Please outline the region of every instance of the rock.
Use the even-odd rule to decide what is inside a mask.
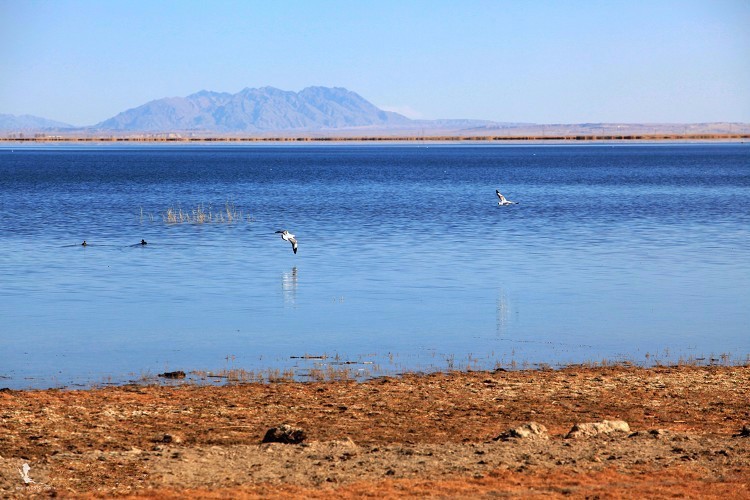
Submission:
[[[648,437],[656,439],[661,439],[669,435],[670,433],[669,431],[662,429],[653,429],[646,431],[637,431],[632,433],[627,437],[635,438]]]
[[[500,440],[507,441],[511,439],[548,439],[548,433],[545,426],[534,422],[528,422],[514,428],[509,429],[494,438],[495,441]]]
[[[358,445],[348,437],[341,440],[325,441],[314,441],[302,443],[301,446],[306,448],[306,455],[310,460],[325,461],[329,461],[333,458],[343,461],[349,460],[356,456],[360,453],[360,449]],[[276,443],[270,443],[264,446],[284,446]]]
[[[627,422],[620,420],[611,421],[605,420],[601,422],[591,423],[577,423],[574,425],[566,436],[566,438],[573,438],[590,437],[602,434],[610,434],[614,432],[630,432],[630,428]]]
[[[334,447],[342,449],[346,451],[356,452],[359,448],[353,440],[349,437],[345,437],[344,439],[331,441],[331,443]]]
[[[180,371],[167,372],[159,374],[158,373],[158,377],[166,378],[171,379],[184,379],[186,376],[185,372],[180,370]]]
[[[277,427],[269,429],[263,438],[262,443],[273,443],[296,444],[300,444],[306,439],[306,435],[305,431],[299,428],[294,428],[286,424],[284,424]]]
[[[152,441],[153,442],[171,444],[180,444],[182,441],[181,437],[173,434],[169,434],[165,433],[166,434],[160,434],[155,437]]]

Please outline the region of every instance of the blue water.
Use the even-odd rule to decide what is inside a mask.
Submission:
[[[750,144],[511,145],[348,145],[18,147],[9,144],[0,148],[0,386],[27,388],[122,382],[171,370],[261,370],[293,368],[302,379],[311,367],[345,366],[364,376],[412,370],[512,367],[623,360],[647,364],[697,358],[743,360],[750,354]],[[169,223],[163,219],[168,209],[222,211],[228,202],[243,218],[235,222]],[[298,254],[273,231],[286,228],[298,236]],[[495,188],[519,205],[497,207]],[[303,355],[326,356],[324,360],[297,359]]]

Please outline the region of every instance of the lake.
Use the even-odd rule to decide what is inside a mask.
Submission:
[[[303,380],[341,369],[358,378],[411,371],[559,366],[572,363],[630,361],[643,364],[685,362],[743,362],[750,353],[750,144],[551,144],[137,145],[6,145],[0,146],[0,388],[77,387],[148,379],[163,371],[212,372],[239,370],[259,374],[283,369]],[[294,232],[300,245],[297,255],[275,230]],[[499,208],[495,188],[519,204]]]

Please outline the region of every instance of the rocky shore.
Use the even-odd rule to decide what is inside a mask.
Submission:
[[[750,366],[620,367],[574,367],[553,371],[455,372],[374,379],[364,383],[346,382],[247,384],[208,387],[172,382],[168,385],[132,385],[88,390],[0,391],[0,497],[48,497],[239,498],[344,497],[480,497],[504,495],[545,498],[617,498],[650,497],[750,498]]]

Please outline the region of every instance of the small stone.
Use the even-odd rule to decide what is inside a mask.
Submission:
[[[500,440],[507,441],[511,439],[548,439],[548,434],[545,426],[534,422],[528,422],[514,428],[509,429],[494,438],[495,441]]]
[[[151,441],[156,443],[175,444],[180,444],[182,441],[181,437],[173,434],[163,433],[165,434],[159,434]]]
[[[661,439],[667,436],[670,432],[663,429],[652,429],[645,431],[637,431],[632,433],[627,437],[634,438],[648,437],[656,439]]]
[[[351,438],[347,436],[343,439],[339,440],[335,440],[330,443],[336,447],[348,451],[358,452],[359,448],[356,444]]]
[[[277,427],[269,429],[263,438],[262,443],[300,444],[306,439],[306,435],[305,431],[299,428],[294,428],[286,424],[284,424]]]
[[[627,422],[620,420],[611,421],[605,420],[601,422],[591,423],[578,423],[574,425],[566,436],[566,438],[573,438],[590,437],[602,434],[606,435],[616,432],[630,432],[630,428]]]

